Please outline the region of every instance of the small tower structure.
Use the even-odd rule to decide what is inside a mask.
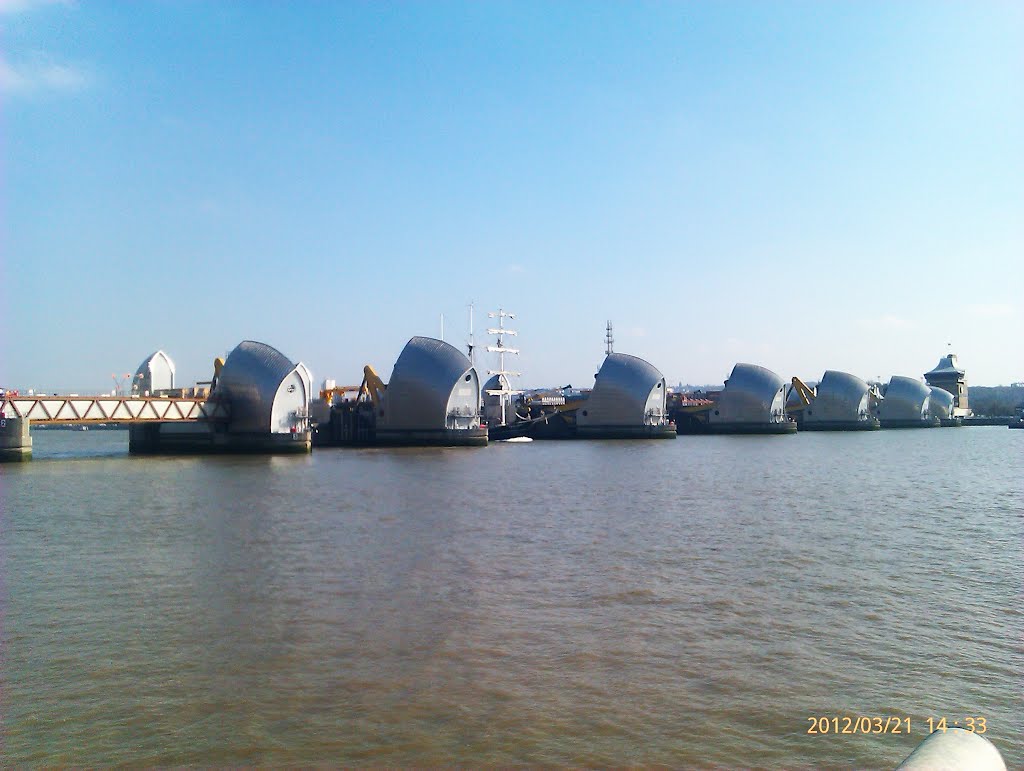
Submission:
[[[964,417],[972,415],[968,405],[968,388],[965,370],[958,367],[956,354],[950,353],[940,359],[937,365],[931,371],[924,373],[925,380],[929,386],[941,388],[954,396],[953,417]]]

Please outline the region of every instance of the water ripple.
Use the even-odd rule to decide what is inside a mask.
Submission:
[[[982,715],[1010,767],[1024,765],[1022,509],[1020,431],[973,429],[763,438],[681,437],[673,443],[546,443],[471,451],[326,451],[302,458],[133,458],[117,432],[37,433],[37,461],[1,470],[3,764],[8,765],[643,765],[762,768],[895,766],[923,738],[929,716]],[[911,717],[913,736],[807,736],[808,716],[891,715]]]

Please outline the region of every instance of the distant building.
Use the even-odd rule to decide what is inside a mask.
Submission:
[[[957,359],[955,354],[949,353],[941,359],[934,369],[924,374],[925,379],[929,386],[938,387],[952,394],[954,398],[953,417],[971,416],[971,411],[968,405],[968,389],[965,371],[957,366]]]
[[[132,380],[131,393],[136,396],[150,396],[162,391],[174,389],[175,371],[175,365],[168,355],[159,349],[140,364]]]

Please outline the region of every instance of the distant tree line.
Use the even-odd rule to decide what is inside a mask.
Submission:
[[[968,397],[969,406],[976,416],[1008,416],[1017,414],[1024,410],[1024,387],[1018,386],[998,386],[994,387],[976,386],[969,386]]]

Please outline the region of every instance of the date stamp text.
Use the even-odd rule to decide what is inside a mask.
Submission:
[[[831,715],[833,716],[808,716],[806,720],[808,724],[806,733],[810,735],[888,734],[910,734],[912,730],[911,716],[902,716]],[[938,731],[943,732],[953,728],[959,728],[983,735],[988,729],[985,717],[979,716],[963,716],[952,718],[944,716],[924,718],[922,727],[927,729],[928,734]]]

